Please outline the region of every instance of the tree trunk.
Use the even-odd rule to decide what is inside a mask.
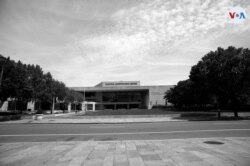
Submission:
[[[41,110],[41,101],[39,101],[39,110]]]
[[[234,108],[233,112],[234,110],[234,116],[237,120],[239,117],[238,116],[238,112],[236,108]]]
[[[219,107],[219,104],[217,102],[216,107],[218,115],[218,119],[221,119],[221,111]]]
[[[221,114],[220,109],[216,110],[218,111],[218,118],[220,121],[221,117]]]
[[[232,102],[233,106],[234,117],[237,119],[238,119],[238,111],[235,100],[233,100],[233,104]]]

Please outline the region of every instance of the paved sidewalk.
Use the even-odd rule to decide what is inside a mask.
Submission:
[[[235,165],[240,166],[247,166],[250,162],[250,138],[237,137],[239,138],[206,138],[186,139],[164,140],[145,140],[123,141],[112,141],[102,142],[98,141],[76,142],[53,142],[31,143],[0,143],[0,165],[37,166],[41,165],[76,166],[156,166],[225,166],[231,166]],[[220,145],[210,144],[203,143],[206,141],[218,141],[224,143]]]
[[[84,123],[88,124],[95,123],[131,123],[150,122],[157,122],[176,121],[184,121],[182,120],[174,119],[174,118],[169,116],[165,116],[159,117],[161,116],[153,117],[115,117],[117,118],[111,117],[105,117],[101,116],[99,117],[84,117],[80,119],[62,118],[45,118],[41,120],[25,119],[21,120],[11,121],[0,122],[0,124],[7,124],[26,123]]]

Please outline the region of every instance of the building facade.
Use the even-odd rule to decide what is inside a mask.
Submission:
[[[107,82],[102,82],[93,87],[71,87],[72,90],[82,93],[84,97],[84,102],[94,103],[94,109],[98,110],[109,109],[150,109],[154,106],[160,106],[168,104],[164,98],[165,92],[174,86],[167,85],[151,86],[141,86],[139,81],[117,81],[113,82],[109,81]]]

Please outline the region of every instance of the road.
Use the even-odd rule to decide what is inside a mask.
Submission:
[[[0,143],[21,142],[43,142],[66,141],[101,141],[124,140],[156,140],[169,139],[198,138],[221,137],[250,137],[250,121],[198,121],[196,122],[174,122],[152,123],[140,123],[118,124],[7,124],[0,124]]]

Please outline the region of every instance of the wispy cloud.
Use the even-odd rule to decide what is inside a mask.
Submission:
[[[145,60],[147,56],[158,56],[159,51],[164,50],[170,50],[174,47],[176,47],[185,42],[187,43],[196,37],[203,37],[212,30],[224,29],[226,21],[224,15],[223,15],[233,3],[229,1],[219,1],[215,3],[208,1],[202,3],[199,1],[183,1],[176,3],[160,0],[156,1],[151,1],[142,3],[137,6],[127,9],[121,9],[114,13],[111,17],[116,24],[112,28],[112,32],[98,35],[88,39],[80,40],[77,46],[83,49],[92,48],[92,51],[88,52],[87,58],[94,62],[97,59],[101,59],[105,61],[112,62],[113,59],[115,63],[125,63],[134,65],[134,64]],[[168,57],[173,55],[164,55]]]

